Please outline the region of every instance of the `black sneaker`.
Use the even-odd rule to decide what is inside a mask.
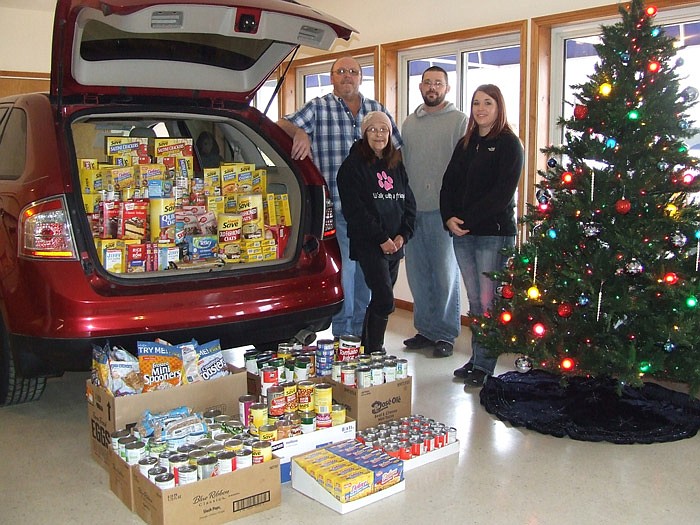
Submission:
[[[435,343],[426,337],[419,333],[414,336],[410,338],[402,341],[406,348],[411,349],[419,349],[434,346]]]
[[[444,341],[437,341],[435,345],[433,352],[433,357],[439,358],[452,356],[453,352],[453,346],[451,343]]]
[[[465,385],[469,386],[480,387],[485,383],[486,379],[489,375],[481,370],[477,369],[472,369],[464,380]]]
[[[466,364],[459,368],[454,370],[453,373],[455,377],[462,379],[466,379],[469,374],[473,369],[473,363],[471,362],[467,362]]]

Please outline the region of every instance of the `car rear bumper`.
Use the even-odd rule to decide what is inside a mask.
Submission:
[[[96,338],[51,339],[30,337],[13,334],[9,335],[11,347],[14,351],[15,361],[19,374],[24,377],[57,376],[66,371],[82,371],[91,369],[92,344],[103,346],[108,339],[111,345],[117,345],[135,353],[137,340],[153,341],[157,336],[174,344],[196,339],[200,344],[219,338],[223,349],[247,345],[257,345],[290,339],[303,328],[316,332],[326,329],[330,324],[332,316],[339,311],[342,305],[341,301],[334,304],[310,310],[287,313],[281,315],[196,328],[179,329],[156,333],[151,332]]]

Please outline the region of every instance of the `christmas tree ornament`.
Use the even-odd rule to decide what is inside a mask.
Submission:
[[[557,231],[553,228],[551,228],[547,230],[547,236],[551,239],[553,240],[557,238]]]
[[[557,312],[558,315],[563,318],[568,318],[572,315],[573,311],[571,304],[564,302],[562,302],[562,303],[558,305]]]
[[[536,285],[532,285],[527,291],[527,295],[529,299],[534,300],[539,300],[541,296],[541,294],[539,289]]]
[[[517,357],[514,363],[516,371],[520,373],[526,373],[532,370],[533,366],[532,360],[528,357],[524,355],[520,355],[522,356]]]
[[[574,118],[577,120],[582,120],[586,118],[588,114],[588,110],[587,106],[580,104],[576,104],[574,107]]]
[[[617,200],[615,204],[615,208],[616,212],[620,214],[625,215],[631,210],[631,202],[626,199],[622,198]]]
[[[686,245],[688,240],[686,236],[680,231],[676,231],[672,235],[670,239],[671,243],[674,247],[680,248]]]
[[[573,180],[573,175],[570,171],[566,171],[562,173],[561,178],[562,182],[565,184],[570,184]]]
[[[644,374],[650,372],[652,367],[651,368],[651,363],[647,361],[641,361],[639,365],[639,368],[640,372]]]
[[[610,83],[606,82],[602,84],[601,84],[599,88],[599,94],[605,97],[609,96],[612,91],[612,86]]]
[[[642,273],[644,269],[642,263],[635,258],[633,258],[625,265],[625,269],[628,274],[633,275],[637,275]]]
[[[687,130],[689,128],[689,124],[687,120],[683,119],[681,119],[678,123],[678,125],[679,129],[683,130]]]
[[[665,172],[670,168],[669,163],[668,163],[664,161],[661,161],[657,163],[657,167],[660,172]]]
[[[682,57],[678,57],[676,61],[676,66],[678,67],[682,67],[684,64],[685,63],[683,58]]]
[[[626,52],[624,52],[620,54],[621,61],[623,65],[627,66],[629,64],[630,60],[630,54]]]
[[[630,120],[635,121],[639,119],[639,113],[636,109],[629,112],[628,111],[627,118]]]
[[[687,298],[685,303],[688,308],[692,309],[696,307],[698,303],[698,301],[697,297],[691,295]]]
[[[665,352],[669,353],[673,352],[676,348],[676,345],[669,339],[664,343],[663,348]]]
[[[550,168],[555,168],[558,164],[557,160],[553,158],[549,158],[547,162],[547,166]]]
[[[514,290],[512,286],[508,284],[506,284],[502,287],[501,292],[501,294],[503,298],[507,299],[511,299],[513,298],[515,294]]]
[[[582,230],[584,235],[589,238],[597,236],[601,233],[602,229],[600,223],[594,222],[593,221],[582,224]]]
[[[690,86],[684,89],[681,94],[687,101],[688,102],[692,102],[696,100],[698,98],[699,92],[697,88]]]
[[[610,138],[607,138],[605,144],[608,149],[612,149],[616,147],[617,143],[616,139],[612,137],[608,137]]]
[[[537,201],[541,204],[547,204],[551,201],[553,197],[553,193],[551,189],[547,188],[541,188],[536,191],[536,197]]]
[[[657,61],[650,61],[647,66],[647,70],[651,73],[656,73],[660,70],[661,66],[661,64]]]
[[[582,293],[583,294],[580,294],[577,300],[577,304],[580,306],[584,307],[588,305],[590,303],[590,299],[586,294]]]
[[[653,37],[657,37],[659,36],[661,32],[660,28],[656,27],[651,31],[652,38]]]
[[[646,15],[651,18],[652,17],[654,17],[657,13],[657,8],[654,6],[647,6],[645,10]]]

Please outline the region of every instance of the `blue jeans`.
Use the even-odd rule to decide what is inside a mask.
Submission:
[[[508,258],[500,252],[503,248],[515,246],[515,236],[483,236],[465,235],[461,237],[453,237],[453,244],[456,257],[467,292],[469,303],[469,310],[472,315],[483,315],[492,304],[497,283],[483,273],[502,270]],[[472,335],[472,356],[470,360],[475,368],[492,375],[498,358],[489,355],[488,350],[475,341],[474,335]]]
[[[341,281],[344,294],[343,308],[332,318],[332,333],[335,338],[346,335],[354,335],[361,338],[366,309],[370,300],[370,292],[359,264],[349,258],[349,239],[347,235],[347,224],[341,210],[340,206],[336,205],[335,209],[336,229],[336,235],[341,253]]]
[[[444,229],[440,211],[417,212],[415,234],[406,245],[406,268],[408,284],[414,301],[413,320],[417,332],[433,341],[445,341],[453,344],[460,332],[460,297],[459,274],[452,241],[448,232]]]

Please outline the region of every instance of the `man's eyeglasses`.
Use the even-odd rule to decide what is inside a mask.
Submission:
[[[373,126],[366,129],[368,133],[377,134],[385,134],[389,133],[389,129],[385,127],[381,127],[379,128]]]
[[[421,83],[425,86],[429,88],[433,87],[437,88],[441,88],[447,85],[443,82],[438,80],[438,81],[425,80]]]
[[[333,72],[341,76],[347,74],[351,76],[358,76],[360,73],[360,71],[356,69],[352,68],[347,69],[345,68],[338,68]]]

